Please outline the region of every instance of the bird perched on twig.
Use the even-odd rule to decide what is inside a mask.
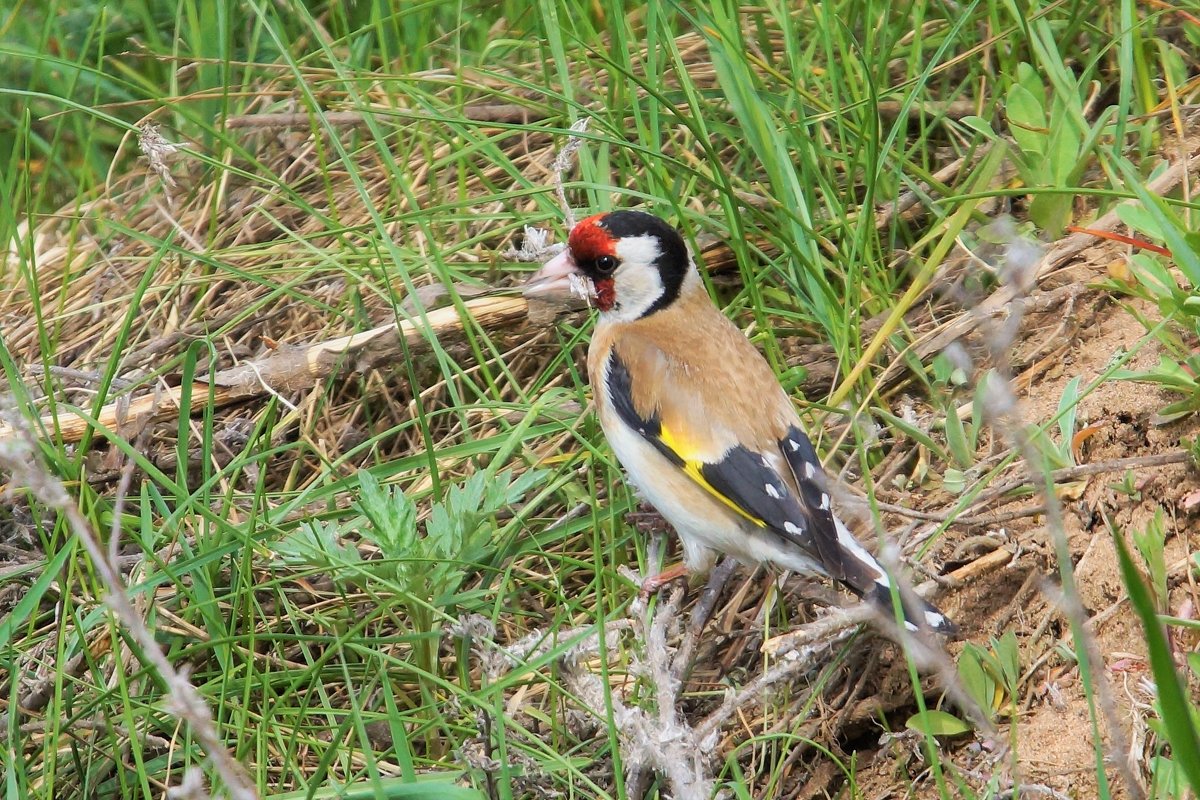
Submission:
[[[603,431],[630,480],[678,532],[684,548],[684,562],[646,580],[644,591],[654,590],[686,572],[708,571],[719,552],[751,565],[765,563],[833,578],[893,616],[892,581],[884,568],[833,513],[826,476],[792,403],[759,351],[709,299],[682,237],[666,222],[645,212],[623,210],[587,217],[572,229],[566,249],[548,262],[525,286],[526,296],[548,296],[569,290],[585,296],[600,310],[589,351],[588,370]],[[954,625],[933,606],[911,595],[902,602],[906,624],[950,633]]]

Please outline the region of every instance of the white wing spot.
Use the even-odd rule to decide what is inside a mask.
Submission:
[[[788,438],[788,442],[793,452],[797,451],[801,448],[799,444],[796,440]]]
[[[819,506],[821,510],[828,510],[830,506],[830,498],[828,494],[822,493],[821,497],[820,506]]]
[[[794,535],[803,535],[803,530],[792,522],[786,521],[784,525],[785,532]]]
[[[768,456],[764,454],[761,457],[761,462],[765,469],[773,469],[772,464]]]
[[[840,520],[835,515],[833,518],[836,531],[837,540],[840,545],[863,564],[877,574],[876,581],[883,586],[891,586],[886,573],[878,562],[854,537]]]
[[[780,499],[780,494],[776,487],[769,483],[764,485],[767,495],[773,499]]]
[[[804,468],[805,475],[807,479],[811,479],[815,478],[816,473],[814,465],[810,462],[806,462]]]

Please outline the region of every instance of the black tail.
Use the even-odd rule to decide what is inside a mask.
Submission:
[[[921,598],[903,591],[900,596],[904,613],[905,627],[913,631],[926,628],[943,635],[952,636],[958,633],[958,627],[935,606]],[[873,604],[890,619],[895,619],[895,607],[891,587],[882,581],[875,581],[864,598]],[[853,587],[849,587],[858,594],[863,594]]]
[[[803,527],[783,524],[783,532],[795,536],[793,540],[812,556],[824,574],[844,584],[856,594],[874,604],[890,618],[895,618],[890,579],[880,562],[859,543],[840,519],[832,513],[831,500],[823,469],[809,439],[795,424],[778,444],[790,467],[800,493],[805,514],[811,524]],[[935,607],[916,597],[903,601],[905,624],[910,630],[931,629],[939,633],[953,635],[958,628]]]

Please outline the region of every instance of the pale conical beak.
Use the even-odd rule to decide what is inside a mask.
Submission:
[[[525,296],[549,300],[564,300],[574,297],[578,297],[586,279],[574,262],[568,249],[564,250],[544,264],[523,286],[522,291]]]

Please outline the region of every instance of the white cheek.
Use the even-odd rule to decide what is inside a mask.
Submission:
[[[642,316],[665,291],[657,269],[644,265],[627,264],[619,268],[614,276],[614,281],[616,296],[616,304],[608,314],[611,318],[624,321],[636,319]]]
[[[621,264],[614,276],[614,282],[616,305],[603,316],[615,321],[627,321],[639,318],[663,295],[664,289],[659,272],[654,263],[660,255],[658,240],[652,236],[624,237],[616,243],[616,254]]]

